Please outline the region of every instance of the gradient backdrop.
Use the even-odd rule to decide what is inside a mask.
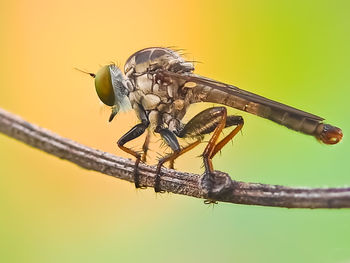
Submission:
[[[350,185],[350,116],[350,6],[349,1],[207,1],[48,1],[33,0],[29,1],[0,1],[0,107],[15,113],[32,122],[89,146],[123,156],[128,156],[116,148],[116,140],[137,122],[133,112],[120,114],[112,123],[108,123],[109,109],[102,107],[95,93],[92,78],[76,71],[74,67],[95,71],[102,65],[114,61],[123,66],[129,55],[140,49],[151,46],[174,46],[185,49],[186,58],[201,61],[196,66],[196,73],[226,82],[324,117],[330,123],[341,127],[345,135],[341,144],[333,146],[322,145],[313,138],[294,132],[263,119],[233,110],[229,112],[244,115],[246,123],[242,134],[237,136],[233,145],[229,144],[214,161],[216,168],[225,171],[238,180],[295,186],[339,186]],[[350,210],[294,210],[277,208],[246,206],[221,203],[213,208],[203,204],[203,200],[171,194],[156,195],[152,190],[135,190],[133,184],[83,169],[39,151],[0,134],[0,262],[341,262],[350,262]],[[177,168],[186,171],[202,173],[199,149],[186,155],[177,162]],[[159,150],[158,138],[153,138],[153,158]],[[189,114],[193,114],[207,106],[203,104],[191,107]],[[131,144],[139,147],[142,139]]]

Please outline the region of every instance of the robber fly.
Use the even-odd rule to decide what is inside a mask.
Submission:
[[[101,101],[113,109],[109,119],[111,122],[120,109],[134,109],[140,122],[119,139],[117,143],[120,149],[132,155],[136,158],[134,173],[135,187],[140,188],[140,184],[137,170],[140,160],[145,160],[149,141],[149,135],[147,135],[143,148],[143,155],[125,146],[126,143],[142,135],[147,129],[159,134],[167,145],[171,148],[172,152],[160,159],[157,166],[154,187],[156,192],[161,191],[160,186],[161,167],[165,162],[169,162],[171,168],[175,159],[198,145],[206,134],[212,134],[210,139],[202,154],[205,170],[203,178],[208,181],[213,180],[213,170],[212,158],[242,129],[244,121],[241,116],[227,115],[227,110],[224,106],[208,108],[199,113],[186,123],[181,122],[190,104],[201,102],[211,102],[231,107],[268,119],[296,131],[316,137],[320,141],[326,144],[336,144],[341,140],[343,135],[341,129],[331,125],[323,123],[323,118],[291,107],[224,83],[194,74],[194,66],[192,62],[184,60],[178,52],[169,48],[154,47],[141,50],[130,56],[124,66],[124,76],[120,69],[114,64],[103,66],[96,74],[86,72],[95,78],[95,88]],[[182,148],[179,146],[178,138],[191,138],[195,141]],[[234,126],[233,130],[225,137],[219,141],[219,136],[223,128]]]

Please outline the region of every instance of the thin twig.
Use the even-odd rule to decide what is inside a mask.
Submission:
[[[209,196],[212,201],[220,201],[241,204],[296,208],[350,208],[350,188],[297,188],[273,185],[240,182],[231,180],[229,176],[223,173],[217,172],[213,190]],[[0,109],[0,132],[46,152],[74,163],[86,169],[93,170],[125,180],[133,183],[133,178],[134,162],[128,159],[115,156],[111,154],[90,148],[68,139],[64,138],[45,129],[25,121],[19,117],[12,114],[4,110]],[[173,193],[208,199],[209,193],[203,185],[200,175],[186,173],[164,168],[162,171],[161,184],[161,189]],[[141,164],[139,168],[141,186],[154,187],[154,176],[155,168],[147,165]]]

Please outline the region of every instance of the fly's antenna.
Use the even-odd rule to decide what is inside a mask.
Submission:
[[[88,74],[92,77],[95,78],[96,76],[96,74],[94,73],[89,72],[84,70],[82,70],[78,68],[73,68],[76,70],[83,73]]]

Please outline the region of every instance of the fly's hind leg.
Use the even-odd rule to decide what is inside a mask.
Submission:
[[[221,116],[220,120],[215,129],[212,136],[209,141],[203,153],[203,160],[205,168],[205,173],[203,177],[203,185],[208,191],[208,197],[210,198],[211,193],[213,189],[213,185],[215,182],[214,171],[212,162],[212,158],[242,129],[243,125],[243,119],[241,118],[239,122],[235,128],[225,137],[221,141],[217,142],[219,136],[222,131],[226,126],[227,118],[227,112],[226,108],[222,107],[218,107],[215,113]]]
[[[161,192],[160,185],[160,178],[161,168],[164,163],[168,161],[171,163],[177,158],[181,155],[197,146],[200,142],[200,140],[198,140],[181,149],[175,134],[171,131],[170,130],[165,128],[155,130],[161,135],[167,145],[172,149],[173,153],[167,155],[159,160],[156,170],[155,181],[154,186],[155,192]]]
[[[209,108],[201,112],[191,119],[178,134],[179,137],[187,137],[202,136],[209,133],[213,132],[212,136],[209,141],[202,155],[205,169],[205,172],[203,176],[203,186],[207,189],[209,194],[211,191],[215,182],[214,179],[214,171],[212,162],[212,158],[242,129],[244,122],[242,116],[227,116],[227,111],[225,107],[212,107],[214,108]],[[237,126],[225,137],[220,141],[218,141],[219,136],[224,128],[229,127],[235,125]]]

